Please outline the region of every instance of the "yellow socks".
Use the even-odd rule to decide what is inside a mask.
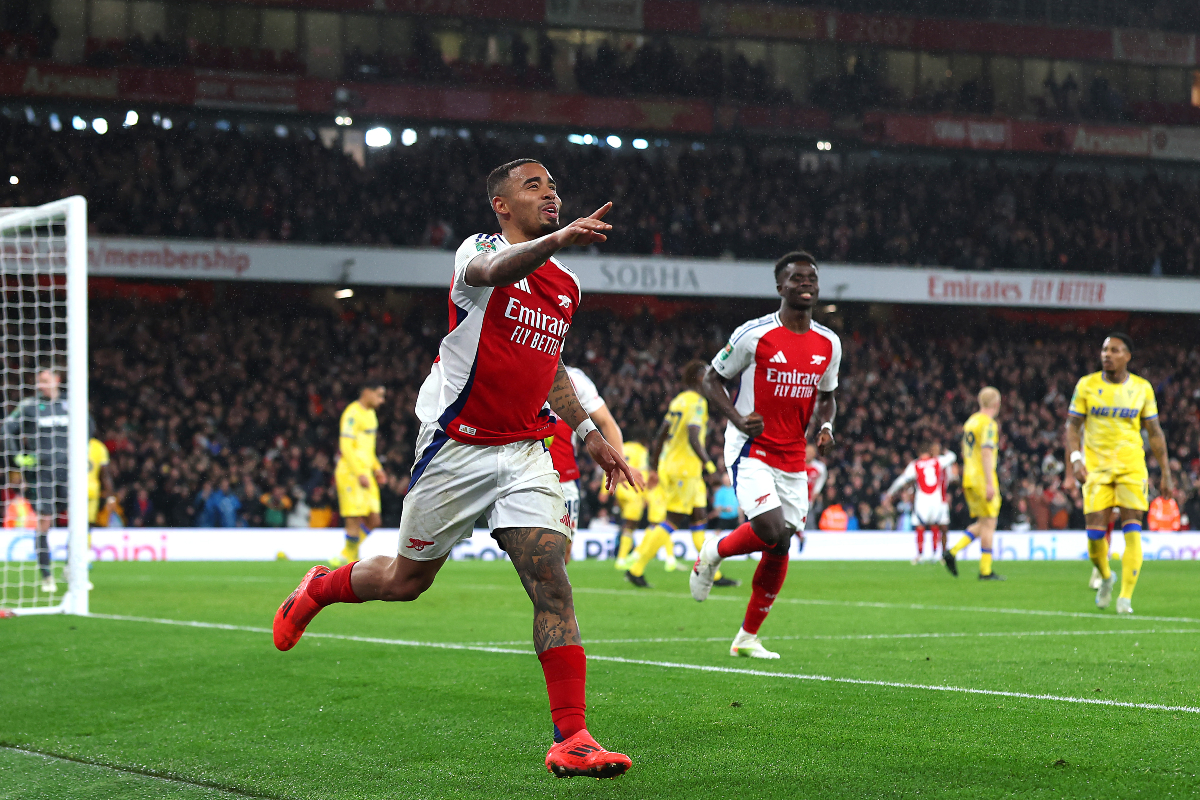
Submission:
[[[1103,579],[1107,580],[1111,575],[1109,560],[1109,549],[1104,530],[1096,529],[1087,529],[1088,541],[1088,552],[1091,561],[1099,571]]]
[[[960,552],[972,543],[977,537],[969,531],[965,531],[963,536],[950,550],[951,554],[957,556],[959,552]]]
[[[698,553],[699,553],[706,539],[704,526],[697,527],[693,526],[691,530],[694,545]],[[714,575],[714,580],[718,580],[723,576],[719,570]]]
[[[633,547],[633,539],[632,535],[623,532],[620,536],[619,545],[617,555],[617,559],[623,559],[628,557]]]
[[[638,577],[642,576],[649,561],[653,559],[661,547],[671,547],[670,532],[660,523],[649,528],[643,537],[642,541],[634,552],[636,557],[634,563],[628,568],[631,574]]]
[[[992,574],[992,552],[989,550],[983,550],[981,553],[979,569],[979,574],[982,576],[987,576]]]
[[[1126,545],[1122,561],[1122,575],[1120,593],[1120,598],[1131,599],[1138,579],[1143,561],[1143,555],[1140,537],[1142,532],[1141,523],[1133,522],[1127,522],[1123,526],[1126,541]]]
[[[359,560],[359,549],[361,542],[361,537],[353,537],[346,535],[344,547],[341,553],[342,558],[348,563]]]

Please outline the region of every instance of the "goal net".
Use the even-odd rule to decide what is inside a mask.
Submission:
[[[89,427],[87,369],[87,287],[86,200],[77,196],[34,208],[0,209],[0,311],[3,327],[0,337],[0,400],[4,420],[0,431],[4,472],[0,489],[5,521],[0,540],[0,613],[88,613],[88,465]]]

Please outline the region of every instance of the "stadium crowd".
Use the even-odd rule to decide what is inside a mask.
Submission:
[[[223,297],[129,300],[138,292],[117,287],[92,304],[92,412],[112,454],[121,518],[127,525],[326,526],[338,524],[331,478],[337,453],[337,419],[365,378],[385,380],[390,390],[380,418],[378,451],[390,478],[383,487],[383,525],[398,525],[418,423],[413,414],[416,395],[446,328],[441,296],[434,293],[393,294],[387,304],[314,305],[302,290],[228,289]],[[834,503],[846,510],[850,527],[890,529],[903,523],[903,504],[882,504],[881,495],[926,438],[957,450],[960,424],[974,409],[974,393],[988,381],[1003,391],[1001,458],[1002,525],[1042,529],[1083,526],[1077,496],[1062,489],[1062,423],[1075,379],[1096,367],[1099,333],[1077,334],[1012,322],[1005,329],[1022,335],[921,334],[917,321],[884,325],[836,319],[846,345],[839,392],[838,448],[828,464],[829,480],[810,517],[814,521]],[[765,305],[659,303],[655,315],[583,308],[569,337],[565,358],[590,374],[628,436],[644,439],[655,429],[677,389],[678,369],[692,357],[711,358],[738,322],[769,310]],[[1139,338],[1134,369],[1155,383],[1179,488],[1178,502],[1193,526],[1200,526],[1200,353],[1183,342],[1165,343],[1170,327]],[[601,477],[585,463],[581,525],[610,513],[599,500]],[[713,420],[707,444],[721,466],[723,421]],[[958,499],[955,523],[964,512]]]
[[[517,154],[543,158],[557,178],[570,213],[587,213],[610,199],[616,204],[609,217],[621,232],[603,247],[607,252],[766,259],[798,242],[825,261],[1175,275],[1200,275],[1200,186],[1148,172],[1139,176],[1053,170],[1033,171],[942,162],[845,158],[841,169],[805,170],[796,150],[752,145],[637,153],[589,146],[517,143],[470,131],[424,138],[415,146],[372,151],[363,169],[339,148],[326,148],[314,132],[254,135],[177,124],[170,132],[145,124],[99,136],[0,119],[0,152],[18,184],[0,185],[0,205],[32,205],[78,193],[90,197],[93,234],[452,247],[465,234],[494,227],[482,180],[491,167]]]

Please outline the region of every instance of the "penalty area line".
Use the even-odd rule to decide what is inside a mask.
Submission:
[[[191,780],[141,767],[115,765],[81,757],[68,756],[23,746],[0,743],[0,750],[48,760],[57,761],[125,774],[145,779],[239,797],[258,798],[262,800],[280,800],[279,796],[260,794],[220,784]]]
[[[1200,707],[1118,701],[1105,699],[1029,693],[974,688],[849,678],[726,667],[588,654],[589,660],[705,672],[833,683],[1028,699],[1076,704],[1164,711],[1175,711],[1200,714]],[[415,641],[325,633],[305,633],[306,637],[410,647],[508,654],[533,655],[533,650],[489,646]],[[132,622],[172,625],[187,627],[261,633],[272,633],[268,628],[129,616],[92,614],[96,618]]]
[[[1200,714],[1200,707],[1130,702],[1093,698],[1040,694],[950,686],[848,678],[725,667],[627,658],[612,656],[595,656],[588,654],[588,660],[603,661],[705,672],[756,676],[797,680],[920,690],[1051,701],[1078,704],[1165,711],[1176,711]]]
[[[1200,634],[1200,629],[1129,629],[1125,630],[1082,631],[1010,631],[988,632],[935,632],[892,634],[818,635],[795,636],[791,635],[767,636],[770,641],[857,641],[954,638],[994,638],[1115,635],[1134,636],[1145,634]],[[646,644],[695,643],[729,641],[729,636],[721,637],[661,637],[637,638],[587,639],[584,644]],[[510,641],[469,642],[462,644],[482,646],[524,645],[523,641]]]
[[[776,607],[780,604],[788,604],[948,612],[985,613],[1099,619],[1107,620],[1168,622],[1200,624],[1200,618],[1135,615],[1121,616],[1096,612],[1079,612],[1048,610],[1008,608],[951,606],[863,601],[851,601],[778,597],[774,602]],[[694,600],[690,594],[653,591],[649,592],[585,587],[574,587],[572,592],[580,594],[599,594],[657,599],[661,598]],[[709,595],[708,601],[730,601],[744,604],[747,600],[747,596],[719,595]],[[502,588],[489,586],[476,588]]]

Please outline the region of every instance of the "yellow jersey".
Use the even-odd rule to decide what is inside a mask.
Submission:
[[[702,476],[703,462],[693,449],[689,440],[689,426],[699,427],[699,441],[703,449],[705,443],[708,419],[708,401],[695,391],[688,390],[680,393],[671,401],[666,418],[669,425],[668,434],[659,463],[660,472],[683,478]]]
[[[110,463],[110,455],[105,445],[100,440],[93,438],[88,441],[88,494],[89,500],[100,498],[102,488],[100,475],[102,468]]]
[[[376,456],[376,442],[378,423],[376,412],[365,407],[356,400],[348,405],[341,416],[340,425],[340,450],[341,458],[336,468],[339,473],[352,476],[369,475],[382,467]]]
[[[962,440],[963,472],[961,483],[964,488],[975,487],[983,488],[986,484],[982,456],[984,448],[991,448],[993,452],[993,464],[991,472],[992,484],[998,491],[999,486],[996,475],[998,440],[998,426],[993,418],[982,412],[976,412],[964,423]]]
[[[1106,381],[1101,371],[1083,377],[1078,381],[1068,411],[1069,415],[1084,419],[1084,443],[1085,466],[1089,472],[1146,474],[1144,447],[1141,432],[1142,420],[1157,418],[1158,410],[1153,388],[1148,381],[1131,373],[1123,384],[1114,384]]]
[[[623,455],[626,462],[633,469],[638,470],[642,473],[643,479],[647,476],[649,460],[649,454],[647,448],[639,442],[628,441],[623,443]]]

